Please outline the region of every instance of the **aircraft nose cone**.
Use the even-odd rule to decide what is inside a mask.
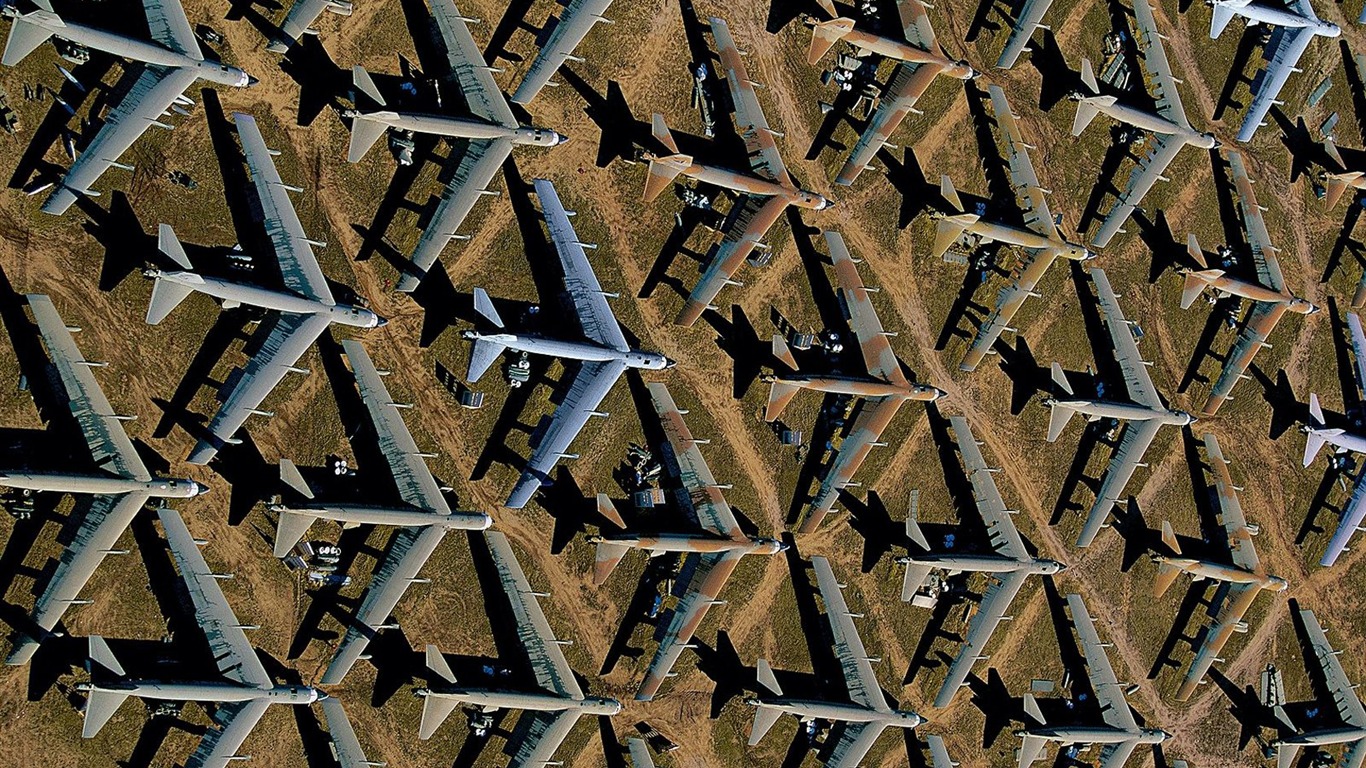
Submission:
[[[198,482],[194,482],[195,490],[195,496],[207,495],[212,489],[208,486]]]
[[[666,356],[664,359],[665,361],[665,369],[671,369],[677,365],[677,361],[673,359]]]
[[[260,80],[250,75],[245,75],[245,87],[251,87],[257,85]]]
[[[376,315],[376,323],[374,327],[384,327],[389,323],[388,319],[380,316]]]
[[[569,141],[569,137],[567,135],[556,133],[557,138],[556,145],[567,143]]]

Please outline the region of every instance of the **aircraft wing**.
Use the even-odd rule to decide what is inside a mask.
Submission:
[[[712,302],[723,287],[732,282],[733,275],[787,208],[788,201],[780,197],[760,198],[753,195],[746,197],[742,213],[724,234],[720,244],[675,322],[687,326],[693,325],[705,310],[712,307]]]
[[[743,556],[739,551],[700,554],[686,593],[675,609],[673,617],[641,684],[636,696],[637,700],[647,701],[653,698],[683,651],[689,644],[693,636]]]
[[[844,439],[811,503],[811,508],[798,531],[808,533],[815,530],[837,500],[839,491],[849,485],[852,478],[873,448],[878,445],[878,439],[906,400],[897,396],[865,398],[848,437]]]
[[[1053,0],[1025,0],[1021,13],[1014,26],[1005,46],[995,66],[1001,69],[1008,69],[1013,67],[1052,4]]]
[[[1366,391],[1366,332],[1364,332],[1360,317],[1354,312],[1348,312],[1346,316],[1353,352],[1353,356],[1356,366],[1357,386]]]
[[[1366,481],[1358,479],[1349,500],[1342,510],[1339,524],[1320,561],[1321,566],[1329,566],[1333,565],[1361,526],[1366,515]]]
[[[206,731],[195,751],[186,762],[185,768],[225,768],[239,761],[238,750],[269,707],[269,701],[265,699],[254,699],[244,702],[232,702],[218,705],[212,718],[215,724]]]
[[[1203,410],[1208,415],[1214,414],[1229,397],[1233,388],[1241,379],[1258,352],[1267,344],[1267,339],[1286,312],[1286,304],[1258,302],[1253,305],[1235,343],[1225,359],[1224,366],[1211,391]]]
[[[395,531],[389,548],[382,562],[373,575],[360,605],[348,625],[346,633],[320,682],[325,685],[339,685],[391,615],[406,591],[445,536],[447,529],[435,525],[419,528],[401,528]]]
[[[552,759],[555,752],[566,738],[580,718],[579,712],[573,709],[556,712],[524,712],[522,718],[532,718],[531,723],[527,728],[526,735],[508,764],[508,768],[540,768],[557,764]]]
[[[1186,128],[1190,127],[1165,50],[1162,36],[1157,27],[1153,11],[1147,0],[1135,0],[1133,9],[1138,28],[1137,43],[1142,53],[1145,66],[1154,83],[1153,97],[1159,114]]]
[[[1105,247],[1124,225],[1145,196],[1158,181],[1184,145],[1182,141],[1170,135],[1156,133],[1151,140],[1152,147],[1139,162],[1132,172],[1125,188],[1109,212],[1094,236],[1093,243],[1096,247]],[[1141,5],[1147,0],[1138,0],[1137,5]]]
[[[557,641],[505,534],[498,532],[486,532],[486,538],[504,590],[509,600],[517,626],[517,634],[529,659],[532,671],[541,687],[566,698],[581,700],[584,695]]]
[[[1022,570],[1002,574],[999,581],[994,581],[988,588],[972,620],[964,643],[949,669],[947,676],[936,697],[934,704],[937,708],[947,707],[960,687],[962,687],[975,662],[986,657],[982,654],[986,645],[1028,577]]]
[[[178,0],[142,0],[151,38],[157,42],[182,54],[197,60],[203,60],[202,52],[181,4]]]
[[[196,464],[207,464],[217,452],[220,446],[229,440],[280,382],[313,343],[329,327],[329,319],[323,314],[302,315],[281,314],[255,355],[248,363],[210,424],[211,439],[201,440],[188,460]]]
[[[448,243],[460,235],[459,229],[475,204],[484,196],[498,171],[511,153],[513,144],[510,138],[490,140],[470,140],[465,143],[465,151],[460,155],[449,183],[445,186],[438,203],[411,256],[411,264],[407,266],[397,285],[397,291],[413,292],[438,259]]]
[[[85,437],[93,459],[97,465],[125,478],[147,481],[151,476],[121,424],[120,419],[104,394],[92,371],[93,364],[83,357],[68,328],[57,312],[50,298],[46,295],[30,294],[26,298],[46,347],[51,361],[61,378],[71,412]]]
[[[1305,626],[1309,641],[1314,651],[1315,659],[1327,691],[1331,695],[1340,718],[1346,725],[1357,728],[1366,727],[1366,712],[1351,681],[1345,672],[1337,655],[1328,640],[1325,633],[1312,610],[1302,609],[1300,613]]]
[[[1249,142],[1265,119],[1270,109],[1276,102],[1281,90],[1314,36],[1310,29],[1281,27],[1277,30],[1279,34],[1279,44],[1265,55],[1268,62],[1253,96],[1251,105],[1237,136],[1239,142]]]
[[[1276,256],[1278,249],[1273,245],[1253,189],[1253,182],[1249,175],[1241,152],[1231,151],[1228,155],[1243,222],[1248,237],[1249,249],[1254,260],[1259,281],[1274,291],[1284,291],[1285,282]]]
[[[644,739],[632,737],[628,741],[629,753],[631,758],[632,768],[655,768],[655,764],[650,754],[648,746]]]
[[[1112,727],[1124,730],[1137,730],[1138,726],[1125,698],[1123,691],[1110,663],[1105,647],[1100,638],[1081,596],[1077,594],[1068,594],[1067,600],[1077,634],[1081,642],[1092,687],[1101,709],[1104,722]]]
[[[887,726],[883,723],[859,722],[845,722],[839,740],[835,745],[825,763],[825,768],[860,768],[863,759]]]
[[[541,49],[527,74],[512,97],[513,102],[524,105],[529,103],[550,80],[553,75],[566,60],[573,58],[572,53],[597,22],[606,20],[603,16],[612,0],[570,0],[549,38]]]
[[[934,51],[938,48],[937,43],[925,4],[920,0],[897,0],[896,5],[905,38],[911,45],[926,51]]]
[[[538,178],[534,183],[536,193],[540,200],[550,236],[559,255],[565,278],[565,288],[573,303],[585,338],[620,351],[628,350],[629,346],[574,229],[552,183]]]
[[[710,23],[720,60],[734,105],[737,128],[745,143],[752,170],[758,175],[790,188],[795,187],[784,165],[758,100],[753,81],[749,77],[740,53],[725,21],[717,17],[711,17]]]
[[[1028,154],[1028,145],[1025,141],[1002,89],[998,86],[993,85],[988,88],[996,121],[1007,141],[1007,158],[1012,185],[1015,190],[1026,226],[1033,231],[1048,238],[1057,238],[1057,229],[1045,195]]]
[[[178,97],[199,79],[194,69],[186,68],[170,68],[145,64],[143,71],[116,107],[110,111],[98,132],[73,164],[59,185],[44,203],[42,211],[61,216],[75,202],[77,194],[95,196],[91,188],[107,169],[115,163],[151,125],[165,126],[159,120]]]
[[[973,489],[974,500],[987,528],[989,538],[994,550],[1006,557],[1021,561],[1027,561],[1031,558],[994,481],[993,473],[987,465],[966,418],[961,416],[956,416],[949,419]]]
[[[660,382],[651,382],[647,386],[667,439],[673,464],[678,467],[683,486],[682,504],[688,508],[700,527],[709,532],[732,539],[745,539],[744,535],[717,482],[697,447],[697,443],[683,419],[683,413],[674,402],[666,385]]]
[[[990,351],[1002,332],[1008,327],[1026,299],[1034,295],[1036,287],[1048,269],[1057,259],[1056,252],[1046,249],[1034,249],[1026,252],[1022,265],[1013,272],[1014,278],[1011,284],[1000,290],[994,309],[979,327],[960,366],[960,370],[973,371]]]
[[[874,159],[941,71],[941,67],[931,64],[899,63],[884,91],[876,109],[865,127],[846,162],[835,179],[835,184],[850,185]]]
[[[1125,426],[1124,435],[1107,469],[1094,503],[1089,511],[1087,520],[1075,546],[1081,548],[1088,547],[1102,528],[1112,508],[1121,499],[1127,484],[1142,461],[1143,456],[1160,429],[1162,423],[1154,418],[1140,422],[1130,422]]]
[[[836,579],[827,558],[817,556],[810,559],[816,573],[818,586],[825,604],[826,617],[830,625],[836,653],[842,667],[850,699],[854,703],[881,713],[889,713],[890,711],[864,646],[842,594],[842,587]]]
[[[419,449],[402,418],[378,371],[362,345],[357,340],[344,340],[342,346],[356,378],[360,394],[370,415],[380,448],[387,460],[401,499],[414,507],[447,516],[451,511]]]
[[[267,45],[267,50],[277,53],[285,53],[292,44],[308,33],[310,27],[323,11],[333,4],[333,0],[296,0],[280,27],[280,39],[276,39]]]
[[[465,19],[460,13],[452,0],[431,0],[432,12],[447,52],[449,68],[472,115],[508,128],[517,128],[519,124],[496,82],[492,70],[487,64],[481,51],[471,35]]]
[[[1138,743],[1133,740],[1109,744],[1103,747],[1100,753],[1097,768],[1122,768],[1136,749]]]
[[[1129,396],[1137,403],[1155,409],[1165,408],[1152,382],[1145,363],[1138,350],[1135,337],[1118,304],[1117,299],[1103,270],[1095,269],[1090,272],[1097,290],[1100,309],[1113,344],[1119,366],[1124,376]]]
[[[1261,590],[1255,584],[1240,583],[1228,585],[1222,607],[1215,616],[1201,646],[1196,653],[1176,695],[1176,700],[1185,701],[1192,695],[1212,665],[1216,661],[1227,642],[1236,631],[1243,617]]]
[[[120,537],[149,499],[145,494],[136,493],[117,496],[93,496],[70,544],[64,550],[46,587],[35,603],[31,620],[43,630],[50,632],[77,598],[105,557],[113,550]],[[43,637],[32,637],[22,633],[6,664],[25,664],[37,649]]]
[[[237,112],[234,116],[246,161],[256,187],[263,214],[266,231],[274,247],[285,287],[301,295],[331,305],[334,300],[294,207],[288,196],[289,187],[283,183],[274,164],[271,154],[253,117]]]
[[[546,430],[541,436],[506,504],[509,508],[520,509],[529,501],[540,485],[546,481],[556,462],[562,457],[606,395],[626,368],[626,364],[618,360],[582,363],[565,396],[556,409]]]
[[[839,286],[838,292],[848,316],[849,324],[857,338],[869,375],[900,386],[907,386],[908,382],[873,306],[869,290],[865,288],[856,265],[841,235],[833,230],[827,230],[825,236]]]
[[[1220,514],[1230,549],[1232,564],[1247,570],[1256,570],[1259,566],[1259,561],[1234,483],[1216,437],[1211,432],[1204,436],[1205,451],[1215,479]]]
[[[226,677],[242,684],[259,688],[270,688],[273,684],[217,582],[221,576],[210,569],[199,549],[199,544],[191,535],[178,512],[164,508],[158,512],[170,548],[194,605],[197,623],[207,638],[220,672]]]
[[[375,762],[368,760],[365,755],[340,699],[335,697],[320,698],[320,703],[326,716],[328,731],[339,768],[364,768],[368,766],[377,766]]]

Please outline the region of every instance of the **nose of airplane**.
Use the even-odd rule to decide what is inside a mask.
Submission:
[[[212,489],[208,486],[198,482],[192,481],[195,489],[194,495],[199,496],[208,494]]]
[[[556,135],[557,138],[556,145],[567,143],[569,140],[568,136],[557,132]]]
[[[259,83],[259,79],[258,79],[253,76],[244,73],[245,75],[245,83],[246,87],[251,87],[256,85]]]
[[[665,369],[671,369],[677,365],[677,361],[666,356],[664,357],[665,363]]]
[[[375,327],[383,327],[387,325],[389,321],[388,319],[378,315],[376,315],[376,322]]]

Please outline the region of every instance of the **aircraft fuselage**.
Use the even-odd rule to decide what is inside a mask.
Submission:
[[[573,341],[532,335],[510,334],[483,334],[473,331],[467,331],[462,335],[467,339],[485,339],[505,347],[530,354],[586,362],[603,362],[619,360],[625,362],[628,367],[642,369],[657,370],[670,367],[673,363],[662,354],[637,350],[623,351],[586,341]]]
[[[1320,429],[1310,429],[1308,433],[1321,435],[1325,442],[1342,450],[1357,453],[1366,453],[1366,436],[1356,434],[1349,432],[1340,432],[1336,430]]]
[[[970,573],[1004,573],[1025,572],[1031,574],[1055,574],[1064,569],[1063,565],[1056,561],[1044,559],[1020,560],[993,554],[919,554],[900,558],[899,562],[925,565],[944,570],[953,574],[965,572]]]
[[[757,554],[772,555],[787,549],[781,542],[772,539],[758,538],[749,538],[737,540],[704,535],[665,533],[647,536],[637,535],[618,535],[601,537],[601,540],[655,553],[678,552],[697,552],[701,553],[739,551],[745,554]]]
[[[1083,247],[1058,239],[1047,237],[1032,230],[980,219],[976,219],[965,228],[967,232],[989,242],[999,242],[1027,249],[1049,250],[1064,258],[1081,261],[1091,259],[1092,255]]]
[[[294,314],[323,314],[328,316],[330,322],[360,328],[373,328],[385,324],[383,318],[367,308],[344,304],[328,304],[288,291],[281,291],[227,280],[186,271],[169,271],[151,270],[147,273],[153,278],[181,284],[230,304],[244,304],[264,309]]]
[[[156,478],[146,481],[107,475],[92,475],[19,471],[2,471],[0,475],[0,486],[33,491],[60,493],[107,495],[140,493],[159,498],[190,498],[206,492],[206,488],[192,480],[179,478]]]
[[[909,63],[937,65],[942,69],[942,73],[962,80],[971,79],[976,73],[972,68],[964,63],[948,58],[942,54],[923,49],[904,41],[871,33],[857,29],[852,29],[842,37],[843,41],[861,50],[898,61]]]
[[[546,129],[520,126],[513,128],[471,117],[462,117],[416,112],[402,112],[391,110],[381,110],[366,112],[352,110],[350,116],[357,117],[385,124],[394,129],[411,131],[415,133],[475,140],[493,140],[507,138],[518,144],[544,146],[554,146],[564,142],[566,138],[557,132]]]
[[[795,190],[777,182],[751,174],[693,162],[680,172],[701,182],[743,193],[766,197],[780,197],[786,199],[791,205],[810,210],[823,210],[831,205],[830,201],[821,195],[804,190]]]
[[[412,507],[353,504],[324,504],[301,505],[277,504],[269,505],[272,511],[298,514],[320,519],[332,520],[348,527],[359,525],[380,525],[404,527],[440,527],[448,529],[483,530],[491,526],[491,517],[482,514],[459,512],[448,514],[441,514]]]
[[[810,390],[833,394],[842,394],[866,397],[898,397],[908,400],[933,401],[942,396],[944,392],[932,386],[914,385],[904,386],[871,378],[834,375],[809,375],[794,374],[774,377],[774,381]]]
[[[889,713],[881,712],[855,704],[783,697],[770,699],[751,700],[751,704],[758,707],[777,710],[783,713],[793,715],[804,721],[816,719],[853,723],[881,723],[888,726],[907,728],[913,728],[919,725],[922,719],[917,713],[907,711],[895,710]]]
[[[223,681],[187,682],[171,682],[148,680],[132,680],[111,684],[82,684],[81,689],[121,693],[145,699],[215,703],[233,703],[265,699],[273,703],[299,705],[312,704],[321,697],[321,692],[312,687],[300,685],[278,685],[266,688],[259,688]]]
[[[1315,35],[1330,37],[1338,37],[1342,31],[1337,25],[1317,19],[1309,18],[1293,12],[1284,7],[1277,7],[1251,2],[1240,4],[1236,2],[1224,2],[1214,0],[1213,4],[1227,6],[1235,13],[1255,22],[1279,27],[1308,29]]]
[[[1234,296],[1261,303],[1285,303],[1288,309],[1302,314],[1310,314],[1318,308],[1305,300],[1290,294],[1276,291],[1258,282],[1245,280],[1225,274],[1217,277],[1205,280],[1211,287],[1222,294]],[[1190,274],[1199,275],[1198,271]]]
[[[1117,744],[1131,742],[1142,744],[1156,744],[1165,741],[1168,735],[1163,732],[1155,730],[1132,731],[1104,726],[1067,725],[1069,726],[1042,726],[1026,729],[1023,734],[1036,738],[1068,744]]]
[[[1054,406],[1070,409],[1093,419],[1109,418],[1125,421],[1142,421],[1157,420],[1164,424],[1184,426],[1192,422],[1193,418],[1189,414],[1179,411],[1153,409],[1139,404],[1100,400],[1058,400],[1053,402]]]
[[[491,689],[460,689],[432,690],[420,689],[422,695],[456,700],[463,705],[491,710],[502,709],[549,712],[577,710],[586,715],[601,716],[613,716],[621,711],[621,703],[612,699],[589,697],[578,700],[546,692],[519,692]]]
[[[1339,728],[1323,729],[1297,734],[1272,742],[1272,746],[1283,744],[1297,746],[1320,746],[1355,742],[1366,739],[1366,729],[1360,728],[1343,727]]]
[[[1285,580],[1275,576],[1259,574],[1225,563],[1219,563],[1192,558],[1159,556],[1155,560],[1178,569],[1194,578],[1216,581],[1233,584],[1253,584],[1262,589],[1281,591],[1287,588]]]
[[[1079,100],[1093,106],[1100,112],[1117,121],[1150,132],[1177,137],[1186,144],[1212,150],[1219,143],[1212,134],[1201,133],[1158,114],[1120,102],[1115,102],[1103,97],[1087,96]]]

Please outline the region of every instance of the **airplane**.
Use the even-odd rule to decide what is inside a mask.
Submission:
[[[1220,297],[1235,296],[1252,301],[1254,305],[1202,410],[1205,416],[1213,416],[1225,401],[1231,399],[1231,390],[1245,375],[1246,369],[1260,349],[1268,345],[1266,341],[1286,311],[1308,315],[1318,311],[1318,307],[1288,290],[1276,256],[1279,249],[1273,246],[1241,152],[1231,151],[1229,158],[1250,254],[1256,267],[1257,279],[1252,281],[1229,275],[1222,269],[1209,269],[1195,235],[1188,236],[1188,252],[1200,269],[1184,269],[1185,284],[1181,301],[1182,310],[1188,308],[1207,287],[1213,288]]]
[[[1299,71],[1297,63],[1315,36],[1335,38],[1341,35],[1341,30],[1337,25],[1320,20],[1314,12],[1309,0],[1289,0],[1288,5],[1262,3],[1255,0],[1207,0],[1212,7],[1210,38],[1217,39],[1235,15],[1244,17],[1249,25],[1259,23],[1278,29],[1279,34],[1273,38],[1276,46],[1262,55],[1268,64],[1255,83],[1251,105],[1237,136],[1238,142],[1249,142],[1264,122],[1265,118],[1291,73]]]
[[[159,250],[179,267],[173,270],[147,268],[143,274],[155,282],[145,322],[157,325],[191,293],[198,292],[219,299],[228,310],[245,304],[272,312],[279,319],[269,326],[268,335],[245,369],[234,369],[220,395],[222,404],[208,428],[209,435],[200,439],[187,460],[193,464],[207,464],[224,445],[241,442],[234,435],[250,415],[271,415],[258,407],[288,373],[308,373],[294,365],[314,341],[334,323],[365,329],[383,326],[387,321],[366,307],[336,302],[311,248],[321,244],[307,238],[287,193],[291,189],[280,178],[256,122],[250,115],[234,114],[242,147],[263,211],[263,220],[280,266],[284,289],[275,289],[197,273],[170,225],[159,226]]]
[[[948,204],[949,211],[933,210],[930,215],[936,219],[936,236],[932,258],[939,258],[966,233],[983,242],[999,242],[1023,249],[1025,254],[1020,266],[1012,271],[1012,284],[1000,292],[994,310],[982,323],[960,365],[961,371],[974,371],[987,354],[996,354],[992,348],[1003,330],[1015,330],[1008,326],[1026,298],[1039,295],[1035,289],[1050,265],[1059,257],[1080,261],[1092,260],[1095,255],[1085,247],[1066,240],[1048,206],[1045,190],[1041,187],[1027,152],[1029,147],[1018,127],[1015,116],[999,86],[993,85],[988,89],[996,122],[1006,140],[1010,176],[1023,215],[1024,227],[983,219],[983,209],[966,210],[948,175],[941,177],[941,195]]]
[[[555,752],[582,716],[613,716],[621,712],[621,703],[614,699],[585,696],[561,649],[562,641],[556,639],[506,536],[499,532],[489,531],[484,534],[517,626],[517,636],[522,644],[539,689],[532,692],[470,687],[459,685],[447,661],[434,644],[426,646],[426,663],[433,676],[434,688],[417,688],[414,692],[424,700],[418,737],[428,740],[455,708],[462,705],[487,711],[510,709],[527,711],[532,720],[527,728],[520,723],[515,732],[524,735],[517,743],[508,768],[536,768],[556,764],[551,760]]]
[[[1133,7],[1137,30],[1136,39],[1144,66],[1154,83],[1155,112],[1121,102],[1115,96],[1101,93],[1089,59],[1083,59],[1081,75],[1084,90],[1074,91],[1071,96],[1077,103],[1077,112],[1072,129],[1073,136],[1079,136],[1099,113],[1112,119],[1155,135],[1151,148],[1134,169],[1125,188],[1093,237],[1092,247],[1103,249],[1122,228],[1144,197],[1159,180],[1165,180],[1163,173],[1185,145],[1208,150],[1221,145],[1212,133],[1197,132],[1190,124],[1183,106],[1151,7],[1148,0],[1134,0]]]
[[[1338,453],[1348,452],[1366,455],[1366,434],[1341,428],[1331,428],[1327,426],[1317,394],[1310,394],[1310,421],[1301,427],[1306,436],[1306,446],[1302,466],[1309,467],[1325,444],[1332,445]],[[1355,533],[1361,528],[1366,517],[1366,483],[1359,477],[1349,500],[1340,512],[1340,521],[1320,561],[1321,566],[1332,566],[1344,551]],[[1349,312],[1347,316],[1357,368],[1356,373],[1358,385],[1366,385],[1366,339],[1359,316]]]
[[[559,18],[548,21],[547,26],[553,25],[549,35],[533,63],[512,97],[512,102],[522,105],[529,104],[546,85],[560,85],[550,80],[566,60],[581,62],[582,58],[572,53],[597,23],[614,23],[603,15],[613,0],[568,0],[564,12]]]
[[[531,354],[550,356],[581,363],[566,394],[536,445],[505,506],[521,510],[542,484],[549,481],[549,473],[560,458],[569,457],[568,448],[591,416],[607,416],[595,410],[616,381],[628,368],[654,370],[672,368],[676,362],[659,353],[634,349],[629,345],[586,256],[584,243],[580,241],[551,181],[536,178],[534,187],[564,272],[566,293],[572,298],[582,340],[503,332],[487,334],[474,330],[465,330],[461,337],[474,343],[466,381],[476,382],[507,348]],[[484,288],[475,288],[475,310],[501,331],[506,327]]]
[[[1006,44],[995,65],[996,69],[1011,69],[1029,43],[1036,28],[1049,28],[1042,23],[1042,19],[1051,7],[1053,0],[1025,0],[1018,18],[1015,22]]]
[[[92,680],[76,687],[87,696],[82,737],[93,738],[129,696],[156,701],[199,702],[212,708],[213,726],[206,730],[197,747],[185,764],[186,768],[221,768],[248,758],[237,751],[272,704],[307,706],[328,699],[327,694],[314,687],[298,684],[275,684],[243,631],[249,627],[239,622],[217,582],[231,576],[212,572],[199,549],[201,542],[193,538],[177,511],[164,508],[158,512],[169,547],[194,606],[197,623],[202,628],[221,676],[212,680],[178,681],[130,678],[102,636],[89,637]],[[365,760],[340,702],[325,706],[329,724],[337,733],[342,768],[356,768],[375,764]],[[116,677],[113,682],[96,681],[95,671]]]
[[[432,11],[447,54],[441,78],[462,95],[470,115],[458,116],[390,106],[367,70],[359,66],[352,68],[356,90],[376,106],[346,110],[342,116],[352,121],[348,161],[356,164],[389,129],[465,140],[465,152],[452,152],[439,178],[450,179],[395,289],[402,292],[414,292],[450,241],[469,238],[458,231],[475,203],[489,192],[488,187],[516,145],[551,147],[567,142],[567,137],[548,129],[521,125],[506,101],[469,30],[466,21],[452,0],[430,0]]]
[[[1102,643],[1080,594],[1069,594],[1067,600],[1074,626],[1081,642],[1092,691],[1099,706],[1103,725],[1052,725],[1048,724],[1034,696],[1028,693],[1024,697],[1024,708],[1030,723],[1018,733],[1022,738],[1018,767],[1026,768],[1037,760],[1048,742],[1056,742],[1063,746],[1082,744],[1103,744],[1097,768],[1121,768],[1139,745],[1159,745],[1173,736],[1163,730],[1139,727],[1106,653],[1107,644]]]
[[[767,659],[759,659],[757,666],[758,683],[762,691],[758,697],[747,699],[746,703],[756,708],[755,719],[748,742],[749,746],[756,746],[782,714],[792,714],[804,722],[818,719],[841,723],[843,730],[838,741],[831,749],[825,763],[826,768],[856,768],[887,726],[912,730],[923,722],[916,712],[890,708],[864,646],[842,594],[843,585],[837,581],[827,559],[817,556],[811,558],[835,647],[848,691],[849,703],[785,696]]]
[[[279,34],[273,38],[266,48],[270,52],[280,54],[286,53],[304,34],[318,34],[311,26],[324,10],[345,17],[350,17],[355,9],[351,0],[295,0],[289,12],[279,28]]]
[[[836,184],[849,186],[871,162],[915,105],[921,96],[940,74],[963,80],[975,78],[978,74],[966,61],[950,59],[943,51],[936,40],[925,5],[921,0],[897,0],[896,4],[902,28],[903,39],[888,37],[857,28],[855,20],[837,13],[832,0],[821,0],[822,7],[833,19],[812,23],[812,41],[807,61],[814,65],[837,43],[842,41],[856,48],[860,57],[872,54],[898,62],[895,73],[884,90],[877,107],[846,162],[835,179]]]
[[[1229,550],[1230,562],[1212,561],[1183,555],[1170,523],[1163,521],[1162,540],[1169,554],[1153,556],[1158,570],[1154,586],[1154,597],[1162,597],[1179,575],[1184,573],[1197,581],[1204,579],[1220,582],[1223,589],[1212,606],[1221,606],[1212,616],[1214,623],[1207,632],[1175,697],[1178,701],[1187,701],[1203,680],[1205,675],[1233,633],[1247,630],[1242,618],[1261,591],[1285,591],[1289,585],[1285,579],[1270,574],[1258,558],[1252,539],[1258,529],[1245,521],[1237,493],[1238,487],[1233,484],[1228,465],[1213,434],[1205,434],[1204,440],[1205,453],[1215,480],[1219,512]]]
[[[774,335],[773,342],[774,356],[785,364],[788,370],[763,377],[772,385],[764,417],[768,423],[778,419],[798,392],[806,390],[865,398],[851,431],[843,441],[817,492],[799,529],[803,533],[814,532],[838,499],[839,491],[851,484],[852,478],[904,402],[913,400],[931,402],[944,395],[943,391],[931,386],[910,382],[891,348],[870,297],[871,291],[864,287],[853,258],[840,234],[830,229],[824,233],[839,286],[838,295],[849,319],[849,326],[861,347],[867,375],[836,373],[803,373],[782,335]]]
[[[695,440],[682,417],[687,412],[678,408],[664,383],[653,382],[646,385],[667,439],[666,462],[677,474],[680,486],[672,490],[674,498],[702,532],[653,534],[621,533],[590,537],[589,542],[597,545],[593,581],[601,587],[629,549],[648,551],[651,558],[669,552],[687,553],[692,566],[684,565],[679,571],[690,574],[685,593],[681,584],[675,586],[675,593],[682,596],[635,698],[641,701],[652,700],[694,634],[742,558],[748,554],[775,555],[789,547],[776,539],[747,536],[741,529],[718,484],[697,447],[699,441]],[[599,496],[599,509],[608,511],[606,516],[623,528],[622,519],[605,493]]]
[[[371,581],[357,611],[320,682],[325,685],[339,684],[387,620],[402,596],[449,530],[486,530],[493,522],[488,515],[476,512],[452,512],[424,460],[424,455],[396,410],[411,406],[393,400],[364,348],[356,340],[344,340],[341,346],[351,365],[377,441],[386,458],[402,504],[383,505],[320,501],[294,464],[287,459],[281,461],[281,478],[305,501],[273,504],[268,508],[279,516],[273,555],[286,558],[316,519],[334,520],[346,528],[362,525],[387,525],[400,527]]]
[[[1366,171],[1351,169],[1331,136],[1323,139],[1322,146],[1325,152],[1337,165],[1338,169],[1333,171],[1325,170],[1321,172],[1320,177],[1325,186],[1325,207],[1331,209],[1335,207],[1348,189],[1355,193],[1366,189]],[[1353,306],[1358,306],[1354,299]]]
[[[947,707],[966,679],[976,661],[986,658],[982,652],[1029,575],[1056,575],[1067,567],[1056,560],[1037,558],[1029,554],[1012,520],[1013,510],[1007,509],[992,476],[994,470],[988,467],[966,418],[957,415],[949,420],[972,486],[975,505],[985,524],[993,550],[987,554],[970,554],[954,552],[934,552],[914,515],[907,516],[906,535],[919,549],[898,560],[907,566],[900,599],[910,601],[933,569],[944,570],[951,576],[965,572],[984,573],[992,576],[993,582],[984,595],[972,619],[964,644],[952,663],[934,702],[936,708]]]
[[[1296,729],[1295,735],[1272,741],[1269,746],[1277,751],[1277,768],[1293,768],[1301,746],[1320,747],[1339,744],[1350,744],[1340,763],[1344,768],[1360,768],[1366,759],[1366,711],[1353,684],[1342,666],[1339,656],[1342,651],[1333,649],[1313,611],[1306,609],[1297,610],[1305,631],[1300,640],[1312,650],[1312,658],[1323,687],[1314,689],[1322,692],[1320,699],[1330,699],[1341,725],[1304,730]],[[1289,719],[1284,710],[1278,707],[1277,718],[1287,725]],[[1305,652],[1306,668],[1310,662],[1311,654]]]
[[[28,294],[26,298],[53,367],[60,378],[71,413],[87,444],[95,472],[67,471],[55,472],[18,468],[0,470],[0,487],[37,492],[88,495],[92,498],[43,593],[36,600],[29,625],[17,629],[6,665],[22,665],[29,661],[41,643],[49,638],[69,606],[85,602],[77,598],[105,556],[120,552],[114,546],[136,516],[153,499],[192,498],[208,492],[210,488],[190,479],[153,476],[144,464],[120,422],[133,417],[116,414],[91,371],[104,363],[84,359],[71,336],[73,329],[64,323],[47,295]]]
[[[1052,379],[1068,399],[1046,398],[1043,404],[1051,409],[1047,441],[1055,442],[1074,414],[1083,414],[1091,421],[1110,419],[1126,422],[1124,433],[1104,477],[1076,544],[1078,548],[1088,548],[1103,526],[1115,504],[1123,497],[1124,490],[1162,425],[1186,426],[1197,420],[1185,411],[1168,409],[1158,394],[1147,371],[1147,363],[1141,357],[1129,322],[1125,320],[1104,270],[1094,269],[1089,272],[1096,288],[1100,312],[1110,336],[1120,368],[1124,376],[1128,397],[1126,401],[1077,398],[1058,363],[1052,365]]]
[[[110,166],[132,171],[132,166],[117,161],[151,125],[169,129],[173,126],[161,121],[174,106],[194,106],[183,92],[200,79],[219,85],[242,88],[252,86],[258,81],[239,68],[205,59],[179,0],[142,0],[152,40],[128,37],[119,33],[64,20],[54,12],[49,0],[31,0],[35,8],[25,12],[8,3],[0,11],[14,20],[0,64],[15,66],[39,45],[54,36],[83,47],[143,63],[141,73],[118,104],[108,113],[101,128],[41,207],[44,212],[58,216],[66,212],[79,196],[96,197],[100,195],[91,188]]]
[[[789,205],[810,210],[824,210],[834,202],[817,193],[800,189],[791,179],[774,142],[775,132],[770,129],[758,101],[754,83],[749,77],[739,51],[723,19],[712,17],[710,24],[735,109],[736,128],[744,141],[750,164],[750,171],[740,171],[696,162],[692,156],[681,153],[661,114],[655,113],[652,119],[652,135],[672,154],[660,156],[648,152],[643,155],[649,166],[643,197],[644,201],[651,202],[680,175],[737,192],[742,198],[735,204],[745,207],[722,240],[674,323],[688,327],[693,325],[725,285],[740,285],[731,278],[755,247],[762,247],[760,241]]]

